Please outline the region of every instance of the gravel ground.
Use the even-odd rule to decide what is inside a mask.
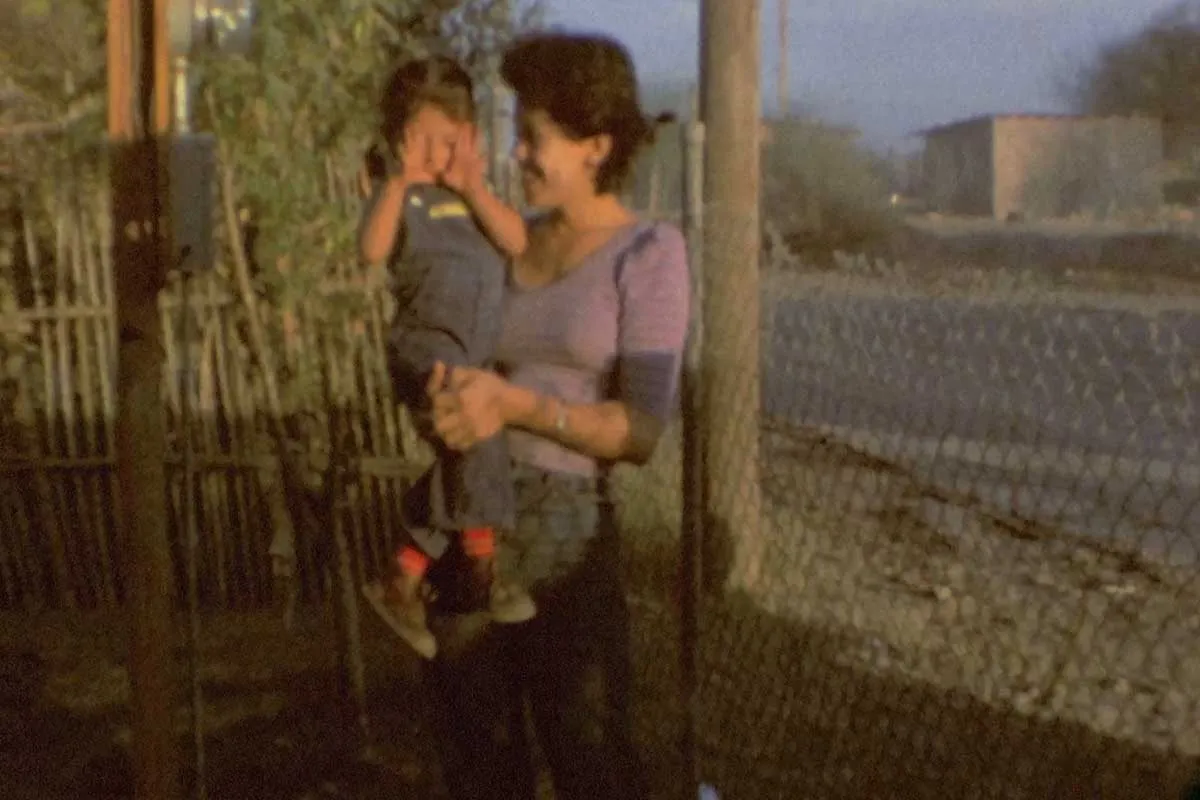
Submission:
[[[1083,797],[1173,798],[1200,763],[1200,585],[1194,570],[1165,566],[1041,524],[992,515],[969,497],[948,497],[895,468],[803,431],[770,424],[761,442],[768,523],[760,582],[733,590],[705,606],[700,651],[700,732],[710,776],[732,797]],[[671,604],[654,600],[654,588],[671,584],[678,504],[658,503],[649,514],[643,508],[680,478],[669,448],[644,477],[621,484],[633,506],[641,500],[642,513],[627,512],[627,526],[646,533],[631,537],[631,573],[636,590],[642,696],[678,680],[673,663],[662,658],[676,645],[654,637],[674,615]],[[641,737],[660,748],[672,711],[665,702],[643,710]]]
[[[363,747],[354,725],[338,702],[334,668],[335,638],[319,610],[314,608],[302,629],[287,634],[277,614],[263,612],[205,615],[202,659],[209,797],[215,800],[315,800],[319,798],[438,798],[436,765],[424,749],[411,676],[413,662],[379,626],[364,624],[364,648],[370,687],[369,708],[373,737],[370,749]],[[131,796],[128,707],[130,689],[122,622],[114,613],[33,615],[0,614],[0,724],[0,792],[5,800],[122,798]],[[175,722],[186,761],[190,758],[190,715],[181,698]],[[187,687],[185,635],[177,636],[181,687]]]
[[[995,518],[969,500],[931,493],[900,470],[778,424],[762,438],[768,545],[759,584],[709,596],[703,608],[697,720],[704,778],[720,787],[723,800],[778,798],[1045,798],[1049,797],[1172,798],[1200,767],[1200,591],[1194,573],[1149,562],[1018,520]],[[223,614],[205,619],[204,668],[212,798],[440,797],[436,765],[425,741],[411,660],[371,618],[363,619],[373,748],[365,752],[335,700],[332,635],[320,611],[311,611],[302,630],[291,635],[268,613]],[[111,615],[0,615],[0,796],[7,798],[128,797],[128,684],[119,619]],[[648,472],[624,477],[637,698],[636,728],[659,798],[677,797],[681,724],[678,617],[671,590],[677,559],[678,442],[669,442]],[[177,727],[186,736],[187,712],[179,709]]]
[[[924,488],[900,471],[874,469],[832,444],[806,439],[799,431],[776,430],[766,436],[767,462],[776,464],[797,458],[804,463],[771,475],[777,487],[771,513],[776,555],[761,594],[764,608],[808,621],[848,627],[864,636],[860,651],[844,654],[851,663],[901,674],[947,688],[962,688],[986,702],[1013,706],[1020,712],[1076,720],[1104,734],[1200,756],[1200,577],[1194,569],[1172,567],[1040,524],[994,516],[968,498],[952,498]],[[811,501],[808,510],[778,500],[788,493]],[[824,509],[811,502],[821,496],[837,498]]]

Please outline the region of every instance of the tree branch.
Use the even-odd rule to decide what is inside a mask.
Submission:
[[[17,123],[5,126],[0,125],[0,139],[15,139],[51,135],[61,133],[88,116],[99,112],[103,106],[102,97],[89,97],[77,103],[57,120]]]

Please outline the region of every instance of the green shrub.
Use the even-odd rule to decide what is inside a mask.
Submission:
[[[773,134],[763,153],[763,195],[764,223],[780,232],[785,242],[798,253],[805,256],[829,256],[836,250],[856,250],[885,235],[893,218],[890,208],[887,178],[875,159],[844,132],[816,121],[793,120],[773,127]]]

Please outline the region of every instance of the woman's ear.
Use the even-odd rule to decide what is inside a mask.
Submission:
[[[613,144],[611,135],[607,134],[599,134],[588,139],[588,147],[587,162],[590,167],[597,169],[604,164],[611,153]]]

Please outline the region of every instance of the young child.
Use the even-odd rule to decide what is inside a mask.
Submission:
[[[523,218],[487,189],[473,128],[475,112],[471,79],[452,59],[436,57],[411,61],[396,69],[385,86],[380,105],[384,151],[369,152],[365,172],[377,179],[359,237],[360,255],[366,263],[387,262],[398,309],[387,342],[389,369],[399,400],[419,416],[428,406],[424,390],[434,364],[489,366],[499,329],[507,259],[523,252],[526,232]],[[435,463],[404,500],[406,539],[395,552],[392,568],[384,583],[364,586],[364,594],[383,619],[422,656],[433,658],[437,645],[427,625],[422,589],[427,568],[446,553],[453,537],[459,537],[462,551],[471,562],[473,579],[488,592],[488,608],[496,622],[517,623],[533,617],[537,610],[527,592],[495,575],[496,533],[514,525],[513,486],[505,437],[501,434],[460,454],[439,446]]]

